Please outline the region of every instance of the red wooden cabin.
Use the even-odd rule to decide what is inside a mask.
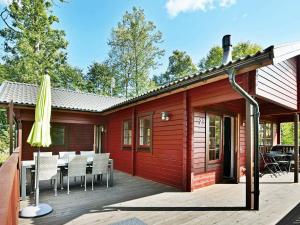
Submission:
[[[245,99],[233,89],[228,79],[227,69],[233,68],[236,72],[236,79],[239,85],[258,101],[260,108],[261,135],[260,140],[261,148],[265,149],[274,144],[280,143],[280,134],[279,127],[281,122],[292,121],[295,115],[299,113],[299,108],[300,44],[294,43],[278,46],[271,46],[258,53],[201,73],[192,75],[129,100],[105,97],[53,88],[52,138],[54,144],[48,149],[56,154],[60,151],[74,151],[93,150],[103,152],[110,152],[117,170],[177,187],[183,190],[190,191],[209,185],[227,180],[239,182],[239,176],[245,172],[246,160],[246,122]],[[37,89],[35,85],[7,82],[3,82],[0,88],[0,104],[13,112],[18,132],[16,138],[21,150],[23,160],[32,158],[34,149],[29,146],[26,141],[34,119],[34,107]]]

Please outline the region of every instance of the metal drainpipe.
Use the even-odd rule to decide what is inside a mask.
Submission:
[[[254,207],[255,210],[259,210],[259,158],[259,143],[258,139],[259,125],[259,118],[260,114],[259,110],[259,106],[257,102],[254,98],[250,96],[248,92],[247,92],[240,86],[236,83],[235,76],[235,70],[232,68],[227,70],[227,73],[229,77],[229,81],[234,90],[236,91],[246,99],[253,107],[253,111],[254,115],[253,114],[254,126],[254,177]]]

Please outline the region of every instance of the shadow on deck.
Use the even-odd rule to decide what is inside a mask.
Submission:
[[[277,178],[273,178],[266,176],[261,179],[261,209],[259,212],[246,210],[245,206],[245,187],[244,180],[239,184],[217,184],[212,186],[206,187],[192,193],[182,192],[175,188],[143,179],[138,177],[134,177],[120,172],[115,172],[115,186],[107,189],[106,190],[105,179],[101,185],[97,184],[94,191],[91,191],[91,186],[89,182],[85,193],[79,183],[75,186],[73,181],[70,187],[71,192],[68,196],[65,190],[59,190],[57,198],[53,196],[54,192],[50,188],[49,182],[42,183],[41,188],[41,202],[50,204],[54,209],[52,213],[44,217],[32,219],[20,219],[20,224],[52,224],[109,224],[133,218],[137,218],[147,224],[250,224],[274,224],[287,214],[298,203],[296,198],[300,196],[299,185],[292,183],[292,174],[287,174]],[[30,198],[26,201],[21,203],[22,208],[27,205],[34,199]],[[286,201],[281,201],[287,196]]]

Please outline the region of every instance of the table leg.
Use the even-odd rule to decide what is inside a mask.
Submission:
[[[114,171],[113,166],[113,160],[111,160],[110,169],[110,176],[109,182],[110,184],[108,185],[112,187],[113,185],[113,169]]]
[[[26,171],[27,171],[26,167],[22,166],[21,169],[21,200],[24,200],[22,201],[26,200],[26,181],[27,183],[26,178]]]

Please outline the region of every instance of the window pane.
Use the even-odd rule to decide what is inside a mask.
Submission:
[[[132,133],[132,124],[130,120],[126,121],[124,121],[123,124],[123,144],[126,145],[131,145],[132,139],[131,141]]]
[[[273,141],[272,140],[272,123],[260,123],[259,128],[259,145],[264,146],[268,146],[272,145]]]
[[[209,116],[209,160],[216,160],[220,159],[220,155],[221,139],[221,117],[219,116]]]
[[[139,119],[139,145],[148,146],[152,145],[151,144],[151,119],[148,117],[143,117]]]
[[[52,127],[51,128],[51,137],[52,145],[64,145],[65,133],[65,129],[64,127],[54,126]]]

